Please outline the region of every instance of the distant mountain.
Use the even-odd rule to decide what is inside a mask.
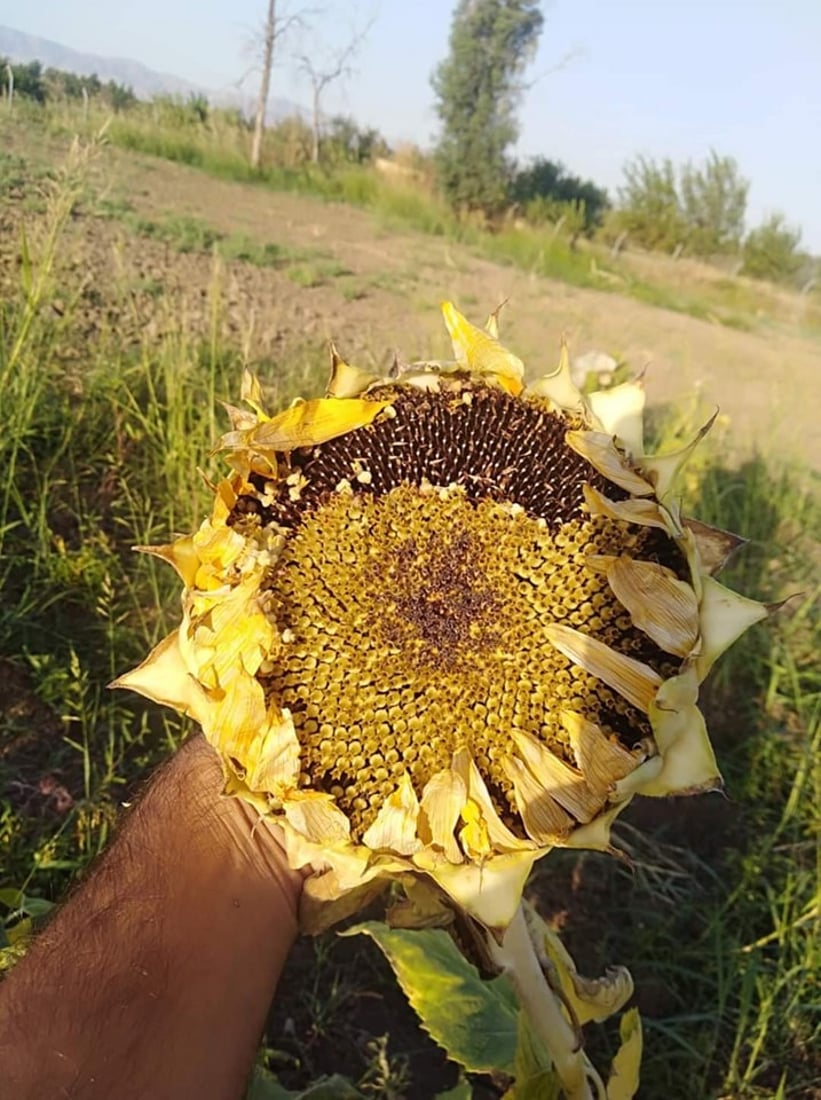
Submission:
[[[159,94],[176,95],[186,98],[192,94],[205,94],[213,104],[237,107],[250,114],[254,109],[253,96],[234,89],[213,90],[170,74],[160,73],[133,59],[107,57],[75,50],[53,41],[24,33],[9,27],[0,26],[0,57],[6,57],[15,62],[40,61],[44,68],[52,67],[80,75],[96,74],[103,82],[110,80],[131,87],[138,98],[147,99]],[[308,115],[303,107],[287,99],[275,97],[269,101],[269,118],[280,118],[295,114]]]

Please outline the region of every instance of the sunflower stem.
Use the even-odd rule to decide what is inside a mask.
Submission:
[[[582,1047],[578,1032],[566,1015],[559,998],[548,984],[529,932],[523,905],[520,904],[513,919],[506,930],[501,945],[488,935],[488,947],[494,960],[508,976],[514,985],[521,1007],[527,1014],[534,1032],[549,1054],[567,1100],[594,1100],[589,1074],[591,1069]]]

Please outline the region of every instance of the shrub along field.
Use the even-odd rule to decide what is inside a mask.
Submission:
[[[506,336],[523,358],[552,356],[564,327],[582,352],[593,342],[624,353],[636,367],[650,350],[666,369],[647,383],[665,399],[653,417],[658,442],[666,447],[695,427],[698,406],[681,398],[700,377],[717,385],[729,423],[688,469],[681,488],[689,511],[750,538],[730,570],[727,583],[763,600],[797,594],[775,621],[751,631],[721,663],[704,694],[728,795],[635,804],[618,830],[631,866],[597,855],[557,852],[539,865],[530,893],[544,915],[554,920],[586,974],[621,961],[634,973],[646,1034],[642,1097],[654,1099],[806,1097],[821,1094],[817,1007],[819,966],[817,861],[819,714],[817,587],[819,512],[812,463],[819,455],[811,389],[821,336],[817,306],[784,292],[675,265],[615,266],[535,232],[456,226],[425,193],[390,185],[368,172],[277,174],[238,184],[233,152],[192,154],[172,132],[114,123],[108,136],[127,153],[93,141],[70,151],[59,120],[32,116],[0,123],[0,477],[0,919],[9,967],[28,934],[106,843],[122,804],[189,730],[186,722],[105,686],[175,625],[178,595],[173,573],[130,547],[164,541],[198,523],[207,500],[197,468],[213,476],[219,462],[208,453],[224,426],[219,401],[235,399],[243,365],[256,369],[275,405],[319,389],[325,378],[328,335],[366,365],[385,364],[398,337],[407,355],[444,351],[434,302],[448,295],[479,320],[510,289]],[[457,1071],[417,1027],[376,948],[331,934],[297,946],[262,1047],[253,1096],[280,1096],[269,1074],[294,1091],[336,1072],[370,1098],[432,1097],[456,1085]],[[789,371],[787,418],[779,427],[767,385]],[[474,1081],[475,1097],[501,1096],[493,1081]],[[591,1042],[610,1051],[615,1038],[605,1027]],[[189,163],[191,169],[147,157],[146,152]]]

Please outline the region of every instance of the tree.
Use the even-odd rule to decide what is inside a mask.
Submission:
[[[543,16],[537,0],[458,0],[451,27],[448,57],[439,64],[431,79],[437,100],[436,109],[443,128],[435,155],[439,184],[450,203],[458,210],[482,212],[491,217],[505,205],[510,171],[507,152],[518,136],[516,109],[524,89],[522,80],[525,69],[533,57],[543,25]]]
[[[738,165],[732,157],[721,157],[712,149],[702,167],[694,167],[690,162],[681,169],[680,188],[682,212],[688,227],[688,246],[693,253],[706,257],[723,253],[734,252],[739,248],[743,235],[749,182],[740,176]]]
[[[669,157],[659,162],[641,155],[623,166],[624,184],[619,189],[618,227],[637,243],[648,249],[671,250],[681,244],[686,234],[686,226],[677,190],[675,167]]]
[[[260,47],[259,67],[260,71],[260,82],[255,113],[250,161],[253,168],[258,168],[260,163],[263,137],[264,133],[275,47],[285,34],[302,23],[301,13],[283,15],[276,0],[268,0],[267,15],[261,32],[254,40],[254,48]],[[255,64],[251,69],[257,69]],[[240,82],[245,79],[247,72]]]
[[[582,229],[588,233],[599,224],[609,204],[607,192],[590,181],[584,181],[579,177],[569,174],[561,163],[538,157],[525,167],[517,169],[511,183],[509,194],[510,201],[523,207],[527,217],[529,206],[535,210],[541,208],[548,209],[551,204],[569,209],[571,205],[579,209],[582,216]]]
[[[361,31],[352,31],[348,44],[335,51],[329,52],[314,44],[309,52],[298,55],[299,70],[308,77],[312,90],[312,162],[318,165],[320,158],[320,145],[322,118],[321,105],[321,97],[330,85],[343,78],[350,76],[352,71],[351,62],[363,43],[366,35],[375,20],[371,19]]]
[[[110,79],[101,89],[102,94],[109,104],[115,113],[131,108],[136,104],[137,98],[130,86],[121,84]]]
[[[332,118],[326,127],[322,144],[323,150],[323,157],[337,163],[367,164],[371,162],[377,157],[385,157],[390,155],[390,147],[379,131],[373,127],[361,128],[351,117],[339,115]]]
[[[10,103],[15,93],[20,96],[42,104],[46,102],[46,86],[44,82],[42,64],[37,60],[26,63],[13,64],[5,58],[5,69],[9,93]]]
[[[258,168],[260,161],[262,141],[265,125],[265,119],[269,94],[274,45],[277,33],[276,0],[268,0],[268,9],[263,36],[262,67],[256,111],[251,153],[251,167]]]
[[[773,213],[758,227],[749,233],[743,245],[743,274],[756,278],[777,281],[787,280],[795,276],[806,265],[807,256],[798,249],[802,234],[800,228],[787,225],[783,213]]]

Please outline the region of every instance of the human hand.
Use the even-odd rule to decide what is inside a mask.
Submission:
[[[199,1097],[203,1100],[234,1100],[242,1094],[273,992],[297,932],[297,911],[304,876],[289,867],[279,831],[239,799],[222,796],[223,772],[214,750],[197,734],[155,776],[130,809],[113,842],[0,987],[0,1081],[15,1100],[38,1100],[45,1096],[69,1095],[86,1100]]]
[[[200,733],[191,738],[180,748],[168,767],[168,779],[178,786],[178,797],[192,802],[212,828],[215,842],[227,846],[250,874],[268,882],[272,891],[281,893],[295,917],[303,882],[308,872],[294,871],[288,866],[282,829],[242,799],[223,795],[223,773],[217,753]]]

